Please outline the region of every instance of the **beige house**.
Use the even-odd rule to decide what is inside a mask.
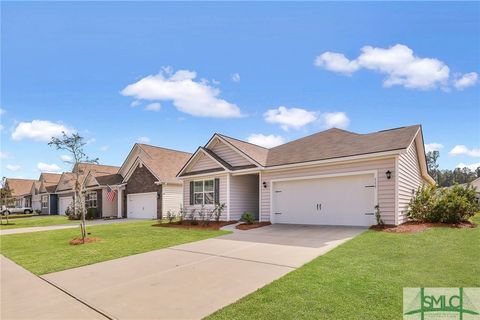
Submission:
[[[375,208],[378,204],[384,223],[396,225],[405,222],[408,203],[417,188],[422,185],[436,183],[428,174],[421,126],[415,125],[365,134],[359,134],[334,128],[321,132],[269,149],[215,133],[204,147],[200,147],[187,162],[177,175],[184,183],[183,193],[185,208],[190,209],[211,208],[217,203],[226,203],[226,209],[221,219],[228,220],[238,220],[244,212],[252,212],[261,221],[276,223],[367,226],[375,224]]]
[[[12,199],[8,201],[9,205],[12,205],[18,208],[24,207],[25,208],[32,208],[32,201],[31,192],[32,186],[36,180],[29,179],[25,179],[7,178],[6,181],[11,192]]]
[[[33,206],[35,210],[40,210],[42,214],[57,214],[57,197],[54,193],[58,183],[61,177],[61,174],[49,173],[41,173],[39,179],[32,185],[32,189],[31,193]]]

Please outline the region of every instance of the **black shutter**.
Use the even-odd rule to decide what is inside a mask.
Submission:
[[[194,203],[194,182],[192,181],[190,181],[190,205],[193,205]]]
[[[220,204],[220,180],[219,178],[215,178],[214,181],[214,198],[215,204]]]

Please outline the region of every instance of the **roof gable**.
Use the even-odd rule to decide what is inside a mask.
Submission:
[[[230,137],[218,133],[213,135],[218,137],[227,144],[232,147],[243,156],[248,159],[251,163],[262,166],[265,166],[268,153],[269,149],[247,142]]]
[[[37,180],[29,179],[23,179],[7,178],[8,187],[9,187],[14,197],[26,195],[31,193],[32,188],[32,184]]]

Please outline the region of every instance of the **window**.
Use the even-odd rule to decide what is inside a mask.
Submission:
[[[97,192],[95,191],[91,192],[88,192],[86,195],[86,207],[89,208],[97,208]]]
[[[194,204],[197,205],[203,205],[214,204],[214,180],[204,180],[202,181],[194,181]]]
[[[42,208],[47,208],[48,206],[48,195],[43,195],[41,199],[42,201]]]

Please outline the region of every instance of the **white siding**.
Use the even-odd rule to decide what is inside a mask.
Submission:
[[[41,196],[38,194],[32,194],[32,206],[33,210],[41,210]]]
[[[252,165],[253,163],[244,158],[239,152],[235,150],[231,147],[220,141],[219,141],[211,148],[210,149],[221,158],[232,166],[237,166]]]
[[[114,201],[109,201],[107,198],[107,192],[106,188],[102,188],[102,216],[105,217],[113,217],[117,216],[118,201],[115,197]]]
[[[166,214],[169,210],[173,212],[178,213],[180,208],[183,204],[183,186],[180,184],[167,184],[162,186],[162,198],[163,202],[162,207],[162,216],[166,217]]]
[[[220,203],[225,203],[227,206],[223,213],[222,212],[221,220],[227,220],[227,209],[228,211],[227,194],[228,190],[227,185],[227,174],[221,174],[215,175],[208,176],[189,179],[185,179],[184,182],[183,192],[184,206],[189,211],[194,208],[198,210],[202,207],[199,205],[190,205],[190,181],[201,180],[206,180],[218,178],[220,179]],[[214,205],[205,206],[205,209],[213,209]]]
[[[398,223],[400,224],[406,221],[406,214],[409,202],[415,192],[424,182],[421,174],[417,151],[415,144],[414,142],[408,149],[406,153],[400,155],[398,159],[398,210],[399,218]]]
[[[221,166],[216,162],[208,156],[202,153],[198,154],[197,158],[194,162],[190,164],[185,172],[192,172],[206,170],[217,168],[221,168]]]
[[[247,175],[231,176],[230,181],[230,220],[239,220],[244,212],[250,212],[258,217],[259,209],[259,187],[258,174],[253,175]]]
[[[270,180],[275,179],[303,177],[318,175],[351,172],[377,170],[378,180],[377,184],[378,202],[382,214],[382,218],[386,224],[395,224],[395,157],[386,159],[370,160],[341,164],[332,164],[320,166],[299,168],[294,168],[278,171],[262,171],[262,183],[267,182],[267,188],[261,188],[261,203],[260,212],[262,221],[270,221]],[[387,180],[385,172],[388,170],[392,171],[392,178]]]

